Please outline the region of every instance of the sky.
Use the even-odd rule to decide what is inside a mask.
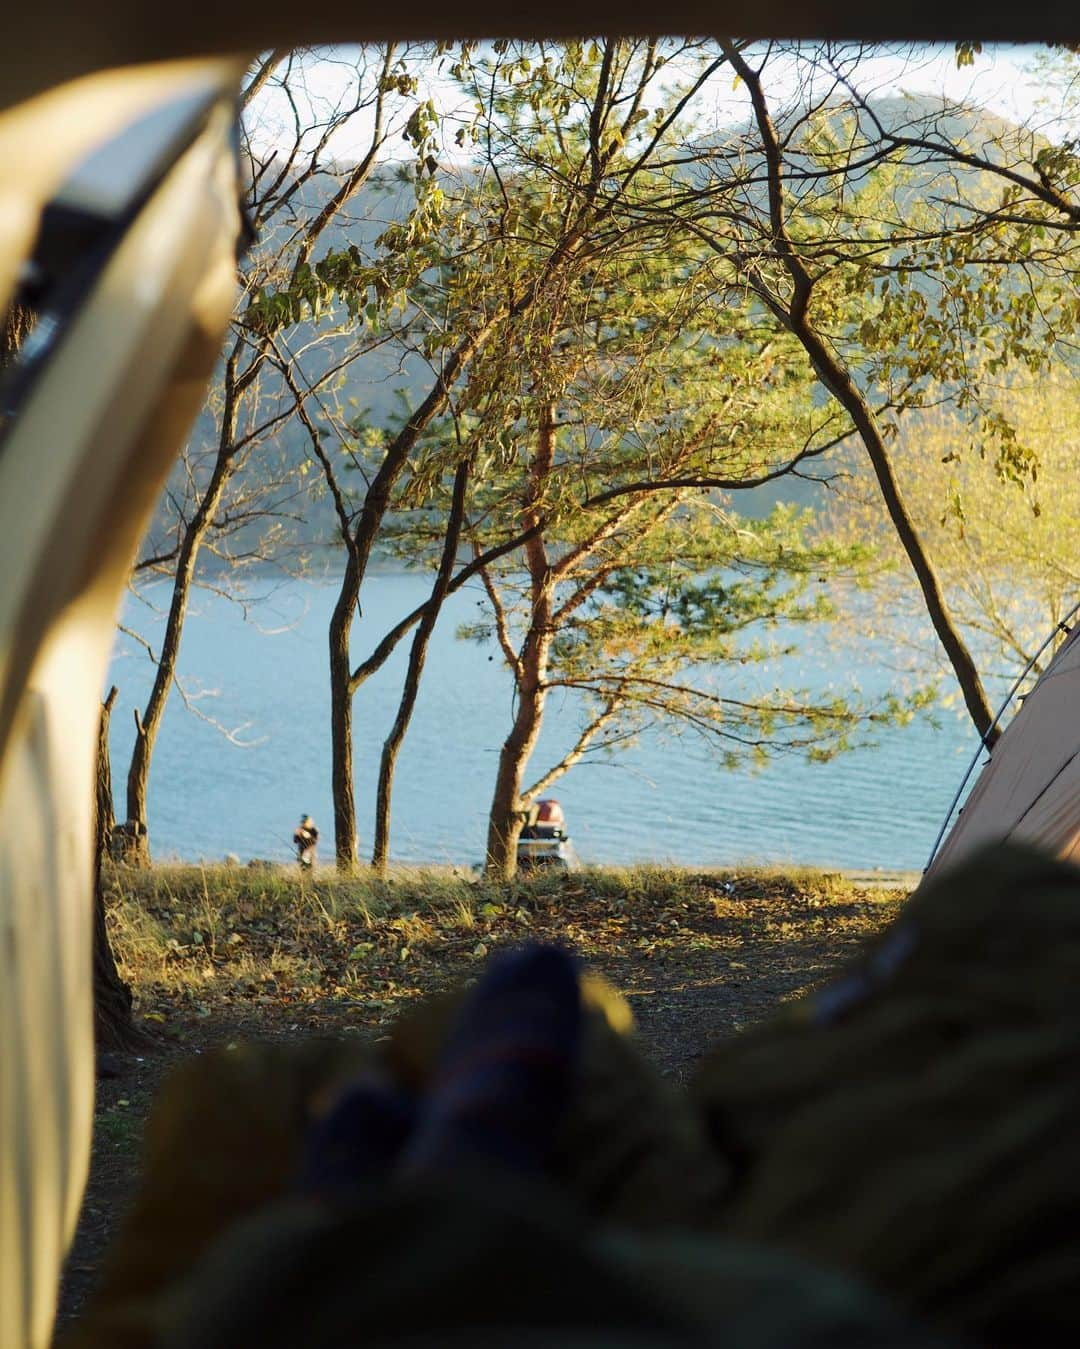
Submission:
[[[1036,46],[988,45],[969,66],[958,68],[952,44],[940,45],[885,49],[859,59],[858,82],[859,91],[885,97],[905,93],[931,95],[983,107],[1010,121],[1032,124],[1054,141],[1064,134],[1077,134],[1075,96],[1073,123],[1065,124],[1046,109],[1047,92],[1038,64],[1044,49]],[[313,109],[328,109],[345,97],[355,81],[355,67],[361,49],[343,46],[305,59],[302,88],[295,94],[302,118]],[[745,91],[733,83],[727,70],[707,84],[697,106],[704,131],[745,121],[750,111]],[[424,96],[430,97],[447,123],[444,152],[451,160],[465,157],[452,141],[463,99],[446,72],[455,57],[449,53],[426,70]],[[253,130],[253,141],[264,151],[289,134],[294,116],[281,91],[262,95],[260,124]],[[331,141],[335,157],[347,163],[362,154],[370,135],[371,119],[357,115]],[[794,65],[773,64],[770,89],[776,102],[795,93]],[[409,158],[410,147],[396,135],[387,148],[391,158]],[[413,105],[417,96],[404,101]]]

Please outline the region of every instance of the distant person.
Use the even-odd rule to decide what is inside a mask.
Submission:
[[[296,847],[298,859],[301,869],[308,870],[312,869],[314,865],[319,832],[311,816],[304,814],[292,839]]]

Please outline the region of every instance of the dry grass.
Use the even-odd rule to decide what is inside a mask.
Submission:
[[[461,976],[496,948],[533,938],[570,945],[601,967],[675,957],[712,974],[739,967],[739,953],[748,941],[776,942],[797,951],[825,939],[842,947],[884,921],[900,893],[860,891],[836,873],[767,871],[699,873],[652,867],[541,876],[508,884],[491,884],[444,870],[401,872],[389,880],[340,878],[330,869],[306,876],[291,868],[188,867],[113,870],[108,879],[110,925],[119,964],[136,993],[140,1014],[163,1023],[177,1010],[209,1015],[245,1004],[287,1006],[336,1002],[364,1008],[376,1024],[392,1013],[395,1004]]]

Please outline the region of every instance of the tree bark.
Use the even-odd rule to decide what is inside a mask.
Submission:
[[[394,724],[383,746],[377,789],[375,831],[372,865],[380,875],[385,875],[388,864],[392,789],[397,757],[411,719],[425,662],[429,641],[450,586],[460,541],[469,471],[469,462],[466,458],[460,464],[455,475],[452,499],[440,564],[430,598],[413,640],[400,702]]]
[[[432,389],[388,447],[380,467],[367,490],[347,548],[347,563],[328,631],[331,693],[332,780],[335,824],[335,852],[338,870],[346,873],[356,868],[358,857],[352,735],[352,699],[360,680],[352,678],[349,650],[353,617],[358,611],[360,591],[375,542],[390,503],[392,492],[423,432],[446,407],[458,378],[486,343],[497,322],[491,318],[475,333],[463,339],[448,359]]]
[[[335,853],[338,871],[351,872],[357,864],[357,826],[353,775],[352,690],[350,655],[350,637],[352,621],[358,602],[362,572],[354,550],[350,549],[329,628],[329,657],[330,671],[332,790],[334,807]]]
[[[14,300],[10,305],[0,324],[0,370],[16,357],[33,326],[34,315],[30,308]]]
[[[211,476],[196,511],[184,532],[176,564],[170,607],[154,680],[145,710],[135,713],[136,732],[127,779],[126,820],[124,830],[124,859],[142,866],[150,863],[147,811],[147,794],[151,760],[175,673],[184,623],[199,553],[235,469],[237,452],[235,431],[237,407],[236,352],[226,362],[224,383],[225,395],[217,456]]]
[[[516,871],[516,849],[525,818],[521,790],[524,772],[541,730],[546,692],[543,684],[550,647],[550,634],[544,631],[534,623],[523,646],[521,658],[522,677],[514,723],[501,749],[496,782],[489,819],[486,864],[486,874],[495,879],[512,879]]]
[[[102,705],[99,727],[96,769],[96,790],[95,794],[96,812],[96,856],[99,860],[111,853],[112,836],[116,826],[111,774],[111,760],[109,748],[109,732],[112,710],[119,691],[114,684]]]
[[[531,610],[529,627],[514,671],[517,688],[517,707],[512,728],[502,747],[489,819],[485,873],[495,879],[512,879],[516,871],[516,850],[525,816],[521,791],[524,772],[541,730],[547,690],[546,681],[553,634],[552,618],[554,579],[542,533],[531,538],[525,548],[531,588]],[[541,408],[536,453],[530,473],[523,516],[526,530],[540,519],[543,488],[554,464],[555,438],[555,408],[549,402]]]
[[[117,687],[113,685],[102,706],[99,725],[96,772],[95,813],[95,845],[92,949],[93,955],[93,992],[95,1041],[98,1052],[132,1052],[149,1047],[154,1041],[134,1022],[132,1015],[133,1000],[131,990],[119,975],[108,935],[102,871],[105,858],[109,855],[112,833],[115,827],[109,748],[109,729],[111,714],[117,694]]]
[[[782,148],[759,78],[734,43],[723,41],[722,48],[750,94],[766,161],[772,242],[792,282],[792,298],[785,306],[760,283],[755,288],[772,310],[800,341],[825,387],[834,395],[850,416],[866,449],[891,521],[914,572],[930,619],[956,676],[973,723],[988,747],[992,747],[1001,733],[994,728],[994,715],[974,661],[950,614],[937,574],[905,503],[876,416],[850,374],[811,323],[808,312],[814,282],[788,231],[785,214]]]
[[[855,424],[871,464],[892,525],[908,558],[923,597],[925,608],[959,683],[969,715],[985,744],[992,748],[1000,735],[980,674],[966,643],[953,621],[937,573],[904,500],[881,430],[871,408],[851,378],[813,329],[804,323],[795,329],[824,383],[843,405]]]

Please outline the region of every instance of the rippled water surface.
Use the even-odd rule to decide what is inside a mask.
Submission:
[[[968,724],[946,712],[936,728],[924,719],[880,734],[878,745],[817,765],[786,757],[759,771],[726,771],[697,737],[650,734],[617,757],[579,764],[553,790],[565,807],[578,851],[586,862],[672,861],[689,865],[791,862],[850,868],[920,869],[974,745]],[[324,832],[323,858],[332,855],[326,632],[335,592],[330,582],[286,582],[246,617],[238,607],[214,596],[199,595],[182,642],[181,674],[198,707],[251,745],[241,749],[171,698],[153,764],[149,810],[152,847],[156,858],[288,857],[292,830],[301,813],[311,813]],[[402,862],[474,863],[480,861],[499,745],[508,728],[512,708],[509,676],[491,650],[456,639],[455,628],[477,614],[477,592],[462,591],[449,602],[436,629],[410,735],[400,756],[393,817],[393,857]],[[395,709],[405,648],[361,690],[355,703],[357,783],[362,848],[370,844],[375,764]],[[748,671],[742,678],[818,689],[847,687],[855,677],[870,694],[888,687],[892,677],[868,642],[865,654],[833,650],[824,631],[798,660],[778,669]],[[113,717],[114,776],[120,817],[134,703],[145,701],[153,666],[131,641],[122,637],[110,672],[121,693]],[[368,579],[353,649],[359,659],[393,622],[427,596],[425,577],[386,574]],[[574,736],[579,722],[572,697],[554,696],[534,764],[537,774]],[[161,625],[140,606],[127,615],[153,644]]]

